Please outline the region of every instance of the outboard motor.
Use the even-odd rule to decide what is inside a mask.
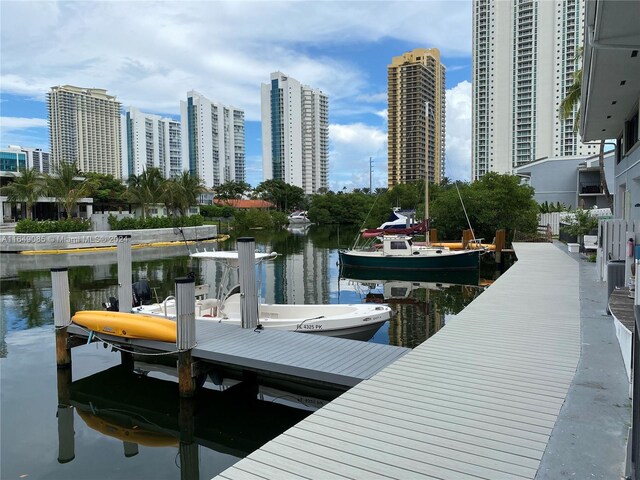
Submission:
[[[135,307],[151,303],[152,294],[150,285],[148,281],[144,280],[141,280],[132,284],[133,298],[133,306]]]
[[[103,307],[108,311],[113,311],[118,312],[119,310],[119,302],[117,298],[113,297],[109,297],[108,302],[103,302]]]

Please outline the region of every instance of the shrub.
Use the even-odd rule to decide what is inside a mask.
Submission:
[[[254,228],[259,228],[272,229],[274,226],[274,222],[272,216],[268,211],[260,210],[238,210],[235,215],[234,228],[238,230],[244,230]]]
[[[200,215],[172,217],[158,217],[136,218],[128,217],[118,220],[115,216],[111,215],[108,220],[110,226],[112,230],[131,230],[144,229],[169,228],[195,226],[200,226],[204,224],[204,218]]]
[[[67,219],[55,221],[53,220],[46,220],[42,221],[26,219],[18,221],[15,228],[15,233],[47,233],[70,232],[76,232],[91,231],[91,222],[87,219],[79,219]]]

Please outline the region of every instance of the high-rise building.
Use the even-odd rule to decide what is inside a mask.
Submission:
[[[419,48],[393,58],[388,68],[388,184],[389,188],[401,183],[407,183],[423,180],[428,176],[430,182],[439,184],[444,175],[445,168],[446,68],[440,63],[440,50]]]
[[[31,169],[35,169],[41,173],[50,173],[50,154],[38,148],[25,148],[27,147],[21,149],[27,156],[27,168]]]
[[[106,90],[93,88],[82,88],[68,85],[52,87],[47,95],[50,133],[51,159],[51,166],[55,167],[59,162],[76,163],[80,171],[110,174],[117,178],[121,178],[122,159],[121,153],[120,104],[114,96],[107,95]]]
[[[584,0],[473,0],[473,61],[472,179],[476,180],[488,172],[511,173],[513,168],[540,158],[598,153],[596,145],[583,145],[574,129],[575,108],[573,115],[564,121],[560,116],[559,107],[574,79],[574,72],[581,67],[575,56],[583,40]]]
[[[262,144],[263,164],[263,180],[276,179],[302,188],[306,194],[312,194],[328,187],[328,170],[329,158],[328,97],[321,90],[303,85],[298,81],[280,72],[273,72],[271,76],[271,84],[262,84],[261,93]]]
[[[143,113],[131,106],[122,117],[122,141],[123,174],[125,178],[133,174],[140,175],[145,168],[153,167],[158,168],[165,178],[175,178],[183,172],[182,158],[181,127],[180,122],[168,118],[163,118],[158,115]]]
[[[195,91],[188,91],[187,96],[187,101],[181,101],[182,155],[184,165],[192,174],[196,174],[204,183],[208,187],[215,187],[229,181],[245,181],[245,136],[244,111],[230,106],[226,106],[212,101]]]

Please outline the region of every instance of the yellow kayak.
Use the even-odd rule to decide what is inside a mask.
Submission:
[[[104,311],[78,311],[72,318],[73,323],[79,325],[96,332],[128,338],[144,339],[176,343],[177,329],[175,321],[150,315],[144,315],[120,312]]]

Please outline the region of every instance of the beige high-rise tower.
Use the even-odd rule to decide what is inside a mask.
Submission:
[[[445,147],[446,67],[440,63],[440,50],[419,48],[393,58],[388,68],[388,184],[389,188],[401,183],[409,183],[424,179],[426,172],[430,182],[439,183],[444,176],[445,160]]]
[[[66,85],[53,87],[47,95],[49,116],[51,156],[51,163],[54,168],[62,161],[69,163],[76,162],[81,172],[92,172],[112,175],[117,178],[122,178],[122,168],[120,116],[120,104],[114,96],[107,95],[106,89],[84,88]]]

